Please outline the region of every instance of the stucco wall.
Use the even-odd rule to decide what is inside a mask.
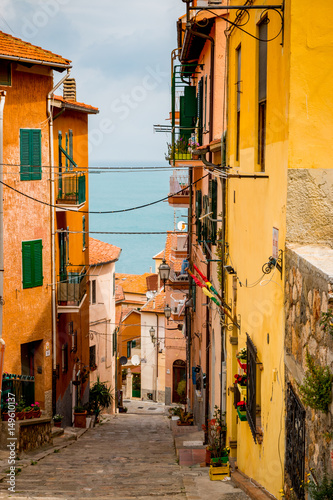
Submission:
[[[308,244],[313,243],[327,245],[333,247],[333,192],[332,188],[333,182],[333,169],[288,169],[287,219],[287,232],[286,236],[287,242],[296,242],[300,244]]]
[[[315,365],[328,366],[333,373],[333,337],[329,334],[324,333],[320,324],[321,313],[333,307],[333,251],[327,247],[304,247],[296,246],[287,248],[285,256],[286,260],[285,302],[286,318],[285,345],[286,383],[291,382],[294,392],[299,394],[298,384],[302,383],[307,369],[305,358],[307,347],[310,355],[315,359]],[[331,468],[330,454],[333,450],[333,440],[325,440],[324,433],[333,431],[331,426],[333,411],[333,404],[332,402],[328,414],[306,407],[306,435],[305,456],[306,472],[313,467],[317,478],[321,478],[326,465],[328,472]]]

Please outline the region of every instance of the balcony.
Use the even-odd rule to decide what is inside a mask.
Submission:
[[[189,180],[188,173],[187,169],[173,169],[173,174],[170,178],[170,193],[168,201],[171,206],[188,208],[189,204],[189,190],[188,186]]]
[[[74,313],[79,312],[82,305],[85,299],[87,290],[87,282],[86,269],[82,268],[81,270],[67,273],[67,276],[62,276],[57,283],[57,296],[58,302],[57,313]]]
[[[59,175],[56,198],[56,203],[59,208],[64,207],[78,208],[84,204],[86,200],[86,177],[84,173],[80,172],[65,172]]]

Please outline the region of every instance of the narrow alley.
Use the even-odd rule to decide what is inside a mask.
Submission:
[[[55,448],[54,452],[37,462],[28,453],[29,463],[16,475],[16,492],[9,495],[5,479],[0,484],[0,498],[58,499],[56,498],[95,499],[113,498],[118,500],[163,498],[165,500],[196,500],[213,498],[217,500],[246,500],[248,496],[230,482],[210,481],[207,468],[193,467],[180,467],[177,463],[169,421],[164,412],[164,406],[141,404],[135,405],[128,413],[108,417],[102,424],[90,429],[71,445],[63,448]]]

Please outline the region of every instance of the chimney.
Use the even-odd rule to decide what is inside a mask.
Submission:
[[[76,102],[76,82],[74,78],[70,78],[70,79],[65,80],[63,84],[63,98],[68,101],[71,101]]]

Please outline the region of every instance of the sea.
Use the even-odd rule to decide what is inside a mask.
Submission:
[[[107,234],[114,232],[165,232],[174,229],[180,220],[187,222],[187,209],[174,209],[165,200],[147,207],[111,214],[98,214],[90,213],[89,218],[90,237],[121,247],[122,251],[119,260],[116,264],[116,272],[135,274],[141,274],[155,269],[155,261],[151,258],[165,248],[166,234],[141,235],[125,234]],[[162,162],[95,162],[91,161],[89,176],[89,212],[99,212],[125,210],[148,204],[165,197],[169,194],[169,182],[172,170],[166,161]]]

